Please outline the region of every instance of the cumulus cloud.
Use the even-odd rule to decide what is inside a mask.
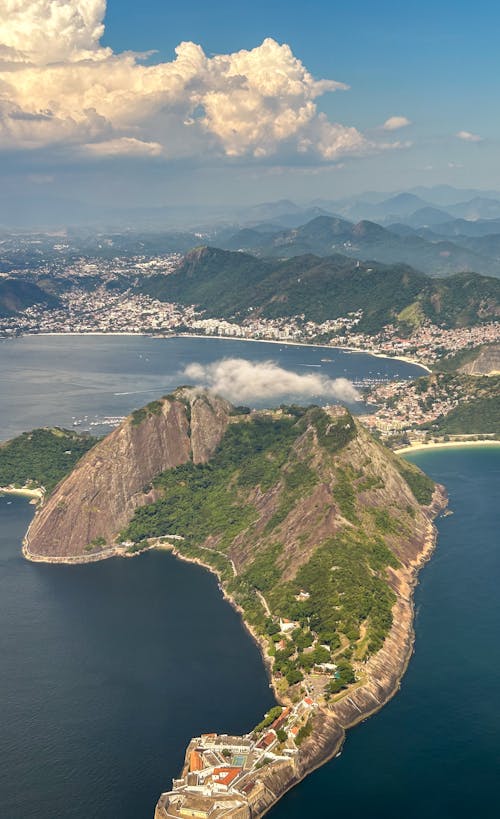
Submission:
[[[388,131],[394,131],[411,125],[411,121],[407,118],[403,116],[392,116],[386,120],[382,126],[381,126],[383,130]]]
[[[325,93],[348,89],[344,83],[314,78],[288,45],[268,39],[254,49],[207,57],[200,45],[188,41],[180,44],[172,61],[146,66],[140,54],[118,53],[101,46],[106,0],[0,0],[0,148],[29,150],[62,145],[89,156],[131,155],[179,158],[211,153],[216,156],[266,158],[279,154],[284,157],[302,155],[329,162],[344,156],[401,146],[376,145],[355,128],[331,121],[317,109],[317,99]]]
[[[298,374],[280,367],[275,361],[255,362],[238,358],[226,358],[207,365],[196,363],[188,365],[183,374],[197,385],[208,387],[234,403],[273,400],[282,396],[291,395],[309,399],[319,396],[342,402],[351,403],[360,400],[361,396],[351,382],[344,378],[332,379],[317,373]]]
[[[482,141],[484,139],[480,135],[464,130],[460,130],[456,135],[457,138],[464,141],[469,142],[477,143]]]

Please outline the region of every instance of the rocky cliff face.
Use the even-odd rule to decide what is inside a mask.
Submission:
[[[52,559],[96,556],[112,546],[118,534],[128,522],[136,508],[152,502],[156,496],[150,482],[161,472],[189,461],[202,464],[212,455],[225,431],[231,408],[224,400],[190,390],[178,390],[174,395],[155,402],[126,419],[118,428],[93,448],[77,465],[73,472],[61,482],[42,509],[38,511],[28,533],[25,549],[26,556]]]
[[[500,344],[492,344],[481,350],[475,359],[463,365],[458,371],[470,375],[488,375],[500,373]]]

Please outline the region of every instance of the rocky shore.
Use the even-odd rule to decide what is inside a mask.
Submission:
[[[366,662],[363,679],[341,694],[327,707],[319,707],[313,715],[313,730],[293,759],[267,765],[259,770],[248,797],[234,808],[234,812],[223,814],[234,819],[260,819],[291,789],[311,773],[337,755],[342,747],[348,730],[377,712],[397,693],[413,652],[414,644],[414,590],[418,582],[419,571],[431,557],[437,543],[437,529],[432,521],[448,506],[445,488],[437,485],[431,503],[427,509],[428,521],[419,551],[408,563],[390,571],[390,582],[397,596],[393,611],[393,624],[381,650]],[[290,703],[278,695],[276,681],[272,675],[272,660],[269,656],[264,641],[245,623],[252,636],[259,645],[278,701],[284,705]],[[168,809],[168,794],[162,794],[156,808],[155,819],[164,819],[177,815]],[[197,558],[186,557],[172,547],[173,553],[181,559],[201,565],[213,572],[213,568]],[[225,592],[224,597],[243,615],[242,611]]]

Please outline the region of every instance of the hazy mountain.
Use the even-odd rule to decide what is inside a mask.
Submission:
[[[444,222],[449,221],[451,215],[445,210],[429,206],[427,206],[420,208],[403,219],[403,222],[412,227],[423,227],[438,226]]]
[[[490,275],[500,275],[500,265],[495,258],[487,258],[474,251],[446,240],[434,242],[423,238],[412,231],[394,232],[366,219],[355,224],[338,217],[321,216],[298,228],[288,231],[281,231],[272,236],[259,234],[237,234],[237,238],[223,244],[225,248],[244,250],[266,257],[288,258],[309,253],[324,256],[340,253],[362,260],[375,259],[386,264],[405,263],[430,275],[446,275],[461,271],[472,270]]]
[[[453,216],[469,220],[486,219],[500,219],[500,200],[491,198],[479,197],[475,197],[469,201],[460,203],[446,208]]]
[[[440,224],[438,229],[440,235],[452,238],[456,236],[485,236],[500,233],[500,218],[491,220],[483,219],[472,221],[464,219],[455,219]]]

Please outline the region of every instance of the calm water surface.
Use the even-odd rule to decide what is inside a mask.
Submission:
[[[132,561],[117,560],[77,567],[29,564],[20,557],[20,542],[34,509],[23,499],[2,497],[0,505],[0,816],[10,819],[152,819],[155,799],[179,770],[186,742],[192,735],[207,730],[247,731],[273,702],[259,655],[237,615],[223,601],[213,578],[197,567],[178,562],[168,554],[148,554]],[[440,537],[437,553],[423,572],[417,594],[417,649],[399,695],[379,714],[349,733],[342,756],[318,771],[283,799],[270,815],[275,819],[343,817],[393,819],[429,817],[498,817],[496,786],[500,769],[500,710],[497,702],[500,679],[498,509],[500,486],[500,451],[478,450],[434,450],[411,458],[449,488],[454,516],[439,521]],[[179,372],[192,360],[207,362],[226,355],[273,360],[298,372],[303,365],[321,363],[325,350],[188,339],[35,338],[0,344],[0,438],[43,423],[68,424],[74,417],[123,413],[177,384]],[[395,362],[328,352],[327,374],[358,379],[382,372],[406,377],[417,371]]]
[[[226,357],[246,358],[255,361],[273,360],[282,366],[300,373],[318,373],[331,377],[347,377],[355,382],[367,379],[411,378],[423,373],[422,369],[412,364],[334,349],[315,348],[267,343],[251,343],[235,340],[184,338],[161,338],[121,336],[27,336],[16,340],[0,341],[0,440],[36,427],[53,424],[70,427],[75,418],[82,421],[81,429],[88,427],[89,422],[106,416],[123,415],[182,384],[190,383],[183,371],[189,363],[198,362],[205,365]],[[285,400],[304,400],[302,396],[288,395]],[[321,402],[322,395],[310,398]]]

